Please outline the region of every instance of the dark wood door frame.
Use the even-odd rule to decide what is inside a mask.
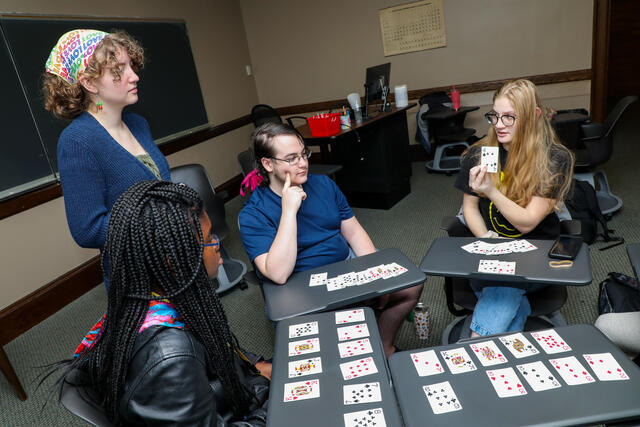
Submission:
[[[591,98],[590,109],[593,120],[600,123],[604,121],[607,113],[607,90],[609,55],[609,45],[611,6],[611,0],[594,0],[592,48],[592,57]]]

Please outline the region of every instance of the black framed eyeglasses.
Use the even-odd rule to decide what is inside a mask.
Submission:
[[[505,114],[501,116],[494,112],[489,112],[484,115],[487,120],[489,124],[496,125],[498,124],[498,120],[501,120],[505,126],[513,126],[516,120],[516,116],[508,114]]]
[[[308,159],[310,158],[312,154],[312,150],[305,149],[300,155],[294,156],[291,157],[286,159],[282,159],[274,157],[271,157],[272,159],[281,161],[286,162],[291,166],[296,166],[300,161],[302,158]]]

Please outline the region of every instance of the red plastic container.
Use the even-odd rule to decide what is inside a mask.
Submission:
[[[323,137],[337,135],[340,131],[340,113],[331,113],[327,114],[320,114],[306,119],[313,137]]]

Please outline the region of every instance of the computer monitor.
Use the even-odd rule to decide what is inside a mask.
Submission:
[[[386,111],[386,98],[389,92],[390,76],[390,62],[376,66],[367,68],[366,72],[365,89],[365,115],[368,115],[368,105],[378,100],[382,100],[381,111]]]

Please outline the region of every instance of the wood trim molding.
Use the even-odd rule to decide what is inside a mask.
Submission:
[[[611,10],[611,0],[594,0],[593,21],[592,52],[591,105],[590,106],[591,116],[594,121],[599,122],[603,122],[606,116],[607,110],[607,90],[608,74],[609,52],[609,42]]]
[[[472,83],[455,84],[456,88],[463,93],[471,93],[489,91],[495,91],[508,81],[519,78],[525,78],[530,80],[537,85],[541,85],[589,80],[591,79],[591,69],[578,70],[528,76],[516,76],[504,79]],[[320,102],[275,108],[279,114],[283,116],[296,114],[300,114],[324,110],[328,110],[339,105],[343,105],[347,102],[342,98]],[[451,86],[443,86],[424,89],[412,90],[408,92],[408,99],[413,100],[418,99],[425,95],[439,91],[449,91]],[[390,93],[390,101],[394,101],[394,94]]]
[[[250,115],[245,115],[216,126],[210,127],[192,134],[183,136],[162,144],[158,147],[164,155],[169,155],[253,123]],[[19,213],[54,199],[62,195],[62,190],[59,182],[5,201],[0,202],[0,220]],[[590,69],[563,72],[528,76],[523,76],[538,85],[588,80],[593,77]],[[339,104],[345,104],[344,99],[326,101],[282,107],[276,109],[279,114],[283,116],[306,113],[323,110],[327,110]],[[506,79],[455,85],[461,92],[469,93],[496,90],[505,82],[517,77]],[[409,91],[409,99],[418,99],[424,95],[438,91],[448,91],[450,86],[414,90]],[[392,93],[389,100],[394,101],[394,97]],[[597,3],[610,0],[596,0]]]

